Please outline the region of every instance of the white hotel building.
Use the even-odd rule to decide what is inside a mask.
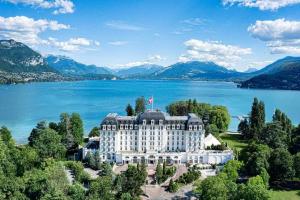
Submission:
[[[233,158],[233,152],[230,150],[223,151],[211,150],[205,150],[205,134],[204,125],[201,119],[192,113],[187,116],[172,116],[160,111],[147,111],[136,116],[120,116],[116,114],[108,114],[102,122],[100,126],[99,136],[98,140],[89,139],[91,140],[83,150],[84,157],[88,151],[94,151],[98,150],[102,161],[121,163],[130,163],[145,162],[153,165],[159,161],[167,161],[168,163],[215,164],[219,164],[224,163]]]

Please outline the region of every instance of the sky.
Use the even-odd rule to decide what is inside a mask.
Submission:
[[[199,61],[210,62],[241,71],[254,67],[259,69],[276,60],[288,56],[300,56],[300,0],[162,0],[100,0],[96,1],[80,0],[0,0],[0,39],[14,39],[24,43],[43,54],[65,55],[85,64],[93,64],[115,68],[126,67],[144,64],[156,64],[168,66],[177,62]]]

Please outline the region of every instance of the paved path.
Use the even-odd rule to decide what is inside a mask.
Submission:
[[[195,200],[196,198],[192,195],[193,185],[191,184],[181,187],[176,193],[171,193],[167,191],[165,187],[163,187],[156,185],[151,185],[143,186],[142,189],[148,196],[149,197],[143,196],[141,196],[142,200],[171,200],[169,199],[176,200],[180,199],[189,200]]]
[[[74,176],[73,172],[69,169],[65,168],[65,172],[67,177],[67,179],[70,185],[72,185],[74,181]]]
[[[90,168],[86,168],[85,166],[84,171],[86,172],[90,175],[92,179],[95,179],[99,177],[98,172],[99,174],[99,170],[94,170]]]

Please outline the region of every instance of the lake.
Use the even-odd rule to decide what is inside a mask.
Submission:
[[[134,104],[135,99],[140,96],[151,97],[153,94],[154,100],[154,108],[164,110],[167,105],[174,101],[192,98],[198,101],[227,106],[232,116],[238,116],[248,114],[254,97],[257,97],[265,102],[267,115],[267,119],[270,120],[275,108],[279,108],[283,111],[292,119],[294,124],[300,123],[300,91],[266,90],[242,89],[236,87],[236,84],[228,82],[179,81],[147,80],[119,80],[117,81],[91,81],[69,82],[36,83],[12,85],[4,85],[0,86],[0,125],[6,125],[12,132],[14,137],[18,143],[22,143],[26,142],[31,130],[38,122],[43,120],[50,121],[58,121],[60,113],[65,112],[78,112],[84,120],[85,132],[88,133],[92,127],[99,125],[103,117],[110,112],[116,112],[120,114],[125,114],[125,108],[128,103]],[[230,126],[230,130],[237,130],[238,119],[232,119]]]

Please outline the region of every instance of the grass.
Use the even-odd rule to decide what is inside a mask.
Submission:
[[[270,194],[270,198],[271,196],[270,200],[300,200],[300,191],[298,190],[294,190],[292,191],[271,191]]]
[[[229,134],[223,133],[218,137],[220,137],[222,141],[228,144],[228,145],[231,149],[235,149],[239,151],[247,146],[247,141],[243,140],[241,135],[235,134]]]

